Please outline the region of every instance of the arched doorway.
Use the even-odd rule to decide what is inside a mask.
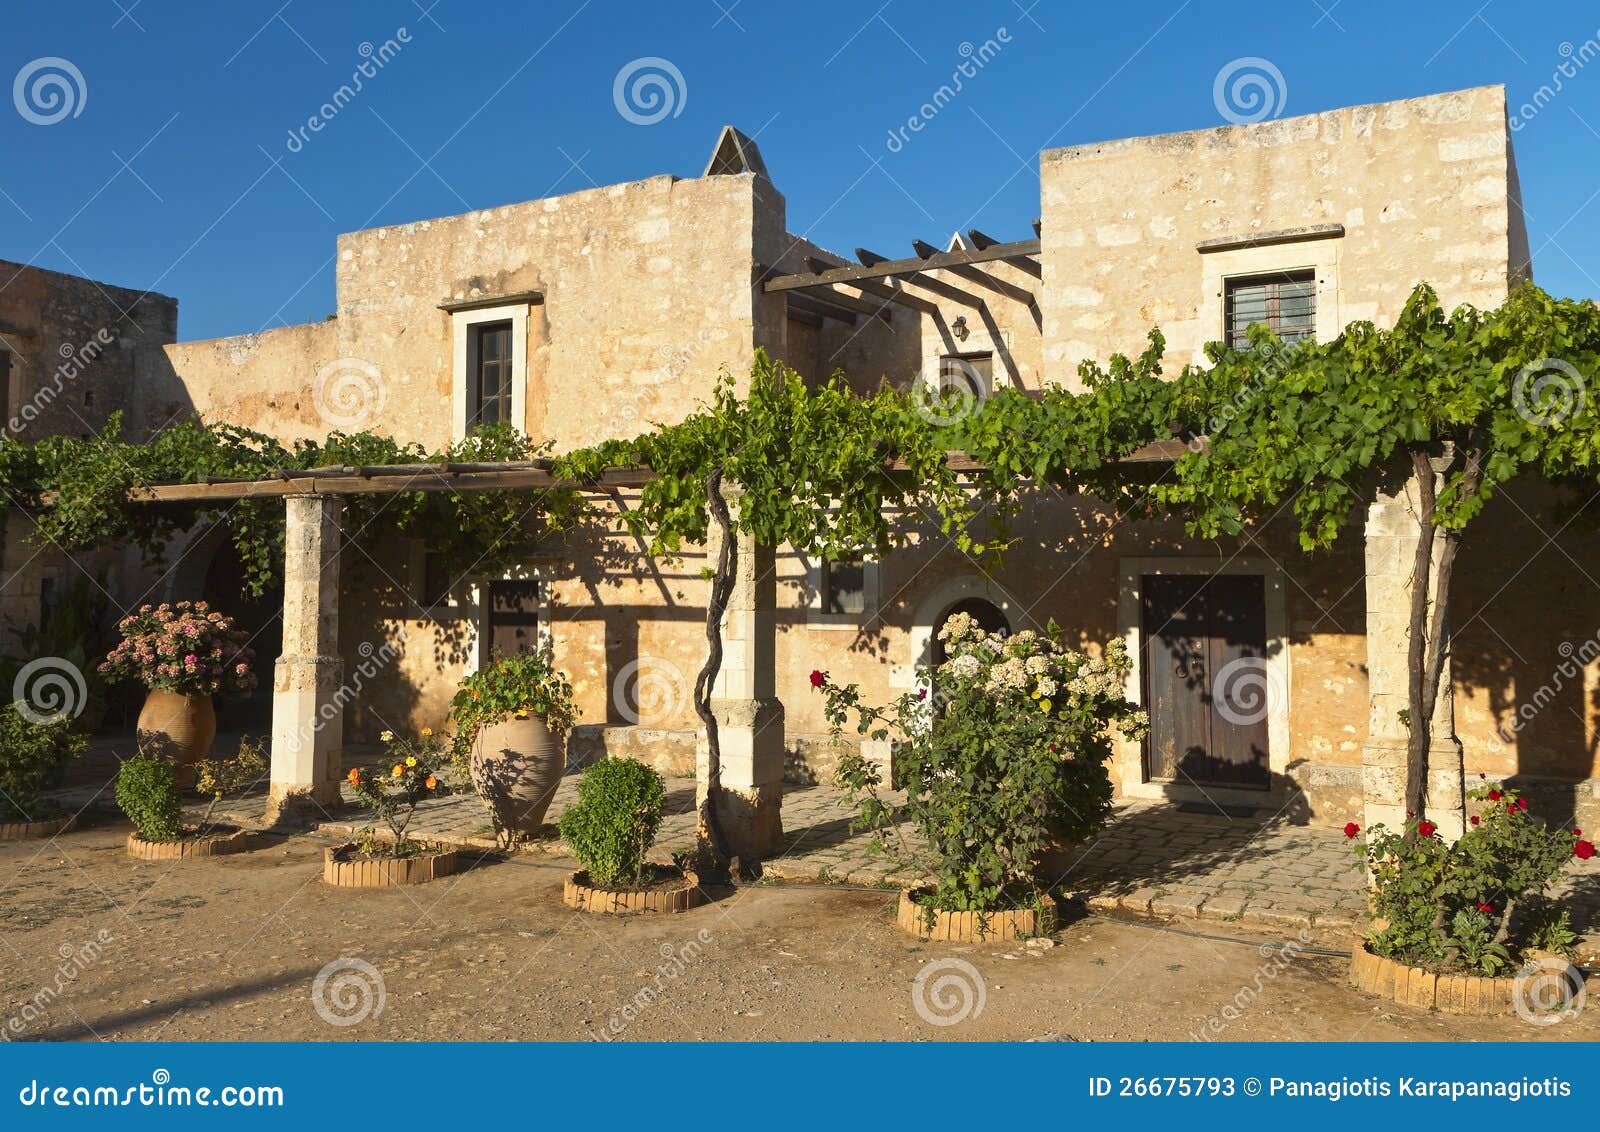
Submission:
[[[936,668],[948,659],[945,644],[940,635],[946,623],[957,614],[964,613],[972,617],[980,629],[987,633],[1009,634],[1011,627],[1005,613],[994,603],[983,597],[969,597],[956,602],[942,613],[935,624],[931,645],[932,663]]]
[[[235,619],[237,626],[246,632],[255,655],[256,688],[247,699],[220,699],[217,704],[219,731],[243,731],[257,733],[271,730],[274,667],[282,648],[282,619],[283,593],[281,583],[274,581],[258,596],[251,597],[245,587],[244,565],[231,541],[224,540],[218,546],[207,567],[202,590],[202,598],[216,610]]]

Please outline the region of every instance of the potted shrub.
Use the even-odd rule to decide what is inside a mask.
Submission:
[[[701,902],[697,876],[680,864],[664,865],[645,862],[662,820],[666,792],[660,775],[636,759],[606,757],[585,771],[578,785],[578,801],[560,817],[559,831],[584,868],[571,874],[564,887],[564,902],[569,906],[597,912],[648,911],[685,911]]]
[[[180,782],[192,782],[193,767],[208,754],[217,729],[213,696],[245,695],[254,687],[253,654],[244,631],[236,628],[232,619],[211,609],[206,602],[144,605],[117,625],[123,639],[98,667],[110,682],[139,682],[149,690],[136,725],[141,752],[164,755],[180,765]]]
[[[934,878],[932,885],[902,892],[898,921],[910,932],[946,939],[1007,939],[1053,931],[1054,905],[1048,891],[1059,876],[1040,872],[1040,861],[1054,848],[1093,836],[1109,817],[1112,792],[1106,764],[1113,752],[1113,731],[1138,739],[1147,725],[1146,717],[1122,695],[1131,663],[1120,640],[1111,641],[1098,659],[1064,647],[1053,623],[1044,634],[1026,631],[1008,637],[984,632],[970,616],[959,612],[940,631],[948,659],[933,673],[933,700],[920,690],[880,709],[863,705],[856,685],[836,685],[820,670],[810,680],[827,698],[826,713],[837,737],[853,713],[859,734],[879,741],[895,739],[891,755],[892,780],[907,791],[904,804],[882,795],[883,769],[855,750],[842,753],[836,777],[859,805],[855,828],[872,831],[877,844],[909,872]],[[900,833],[902,822],[920,834],[922,848]]]
[[[1546,1010],[1571,1004],[1584,982],[1571,963],[1577,938],[1563,905],[1546,893],[1571,859],[1593,857],[1595,849],[1576,829],[1552,828],[1530,812],[1526,798],[1513,788],[1486,784],[1469,793],[1470,823],[1458,842],[1446,842],[1432,821],[1411,817],[1398,832],[1376,824],[1363,837],[1355,822],[1345,826],[1345,835],[1355,841],[1370,876],[1373,925],[1353,960],[1353,978],[1359,987],[1417,1006],[1472,1013],[1526,1008],[1516,992],[1519,976],[1539,966],[1547,973],[1545,993],[1556,991]]]
[[[372,824],[360,832],[354,841],[326,849],[324,881],[339,887],[378,887],[422,883],[454,872],[458,862],[456,851],[412,839],[408,831],[420,801],[449,792],[441,778],[449,756],[445,744],[424,727],[417,740],[396,738],[392,732],[383,731],[384,759],[370,769],[353,768],[346,778],[359,798],[389,830],[385,839]]]
[[[261,742],[245,738],[235,756],[228,759],[205,759],[195,769],[200,790],[211,795],[211,803],[197,822],[185,823],[179,781],[184,768],[163,755],[142,751],[120,765],[115,788],[116,803],[135,826],[127,841],[129,855],[138,859],[161,860],[216,856],[246,851],[258,845],[261,832],[214,820],[217,805],[226,797],[236,796],[264,778],[269,766]]]
[[[565,738],[575,719],[573,690],[565,674],[555,669],[548,649],[530,653],[498,657],[482,669],[466,677],[452,702],[451,718],[457,729],[457,746],[475,789],[490,810],[497,837],[504,845],[537,834],[565,769]]]
[[[59,806],[41,799],[41,793],[53,784],[67,763],[86,749],[87,741],[71,719],[42,719],[24,710],[15,702],[0,704],[0,840],[52,836],[69,828],[73,819]]]

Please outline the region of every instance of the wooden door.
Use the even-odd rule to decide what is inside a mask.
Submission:
[[[488,584],[487,623],[485,637],[490,657],[507,656],[536,651],[538,647],[538,581],[496,581]]]
[[[1145,769],[1148,780],[1259,789],[1270,786],[1264,578],[1253,575],[1146,575],[1142,580],[1142,667],[1144,700],[1152,725],[1145,746]]]

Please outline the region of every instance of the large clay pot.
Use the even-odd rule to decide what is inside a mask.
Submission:
[[[537,833],[566,768],[566,757],[563,739],[549,728],[542,714],[522,719],[513,718],[479,729],[469,763],[474,787],[490,807],[500,828],[527,836]]]
[[[151,689],[137,720],[138,743],[141,751],[167,756],[185,768],[191,768],[205,758],[209,752],[218,729],[212,699],[207,695],[175,693]],[[179,778],[192,779],[192,770]]]

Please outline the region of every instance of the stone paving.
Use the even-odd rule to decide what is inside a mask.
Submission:
[[[1341,830],[1200,812],[1153,802],[1122,802],[1102,835],[1068,859],[1055,886],[1061,893],[1080,897],[1091,909],[1143,916],[1249,923],[1276,929],[1318,928],[1344,932],[1356,930],[1366,912],[1362,865]],[[784,849],[762,865],[766,880],[896,888],[919,880],[875,851],[868,836],[850,833],[851,812],[843,795],[831,786],[786,786],[783,804]],[[411,828],[416,837],[491,849],[495,846],[485,808],[469,790],[423,803]],[[667,779],[667,814],[655,850],[660,857],[695,844],[694,780]],[[1575,864],[1560,888],[1572,898],[1574,927],[1592,937],[1600,935],[1600,858]],[[347,787],[345,808],[318,825],[322,831],[348,836],[370,824]],[[264,809],[264,793],[255,793],[220,807],[218,817],[244,825],[258,821]],[[59,792],[58,799],[71,807],[113,808],[110,789],[85,786]],[[546,820],[552,824],[576,798],[577,774],[564,777]],[[569,855],[551,825],[544,838],[527,847],[528,852]]]

